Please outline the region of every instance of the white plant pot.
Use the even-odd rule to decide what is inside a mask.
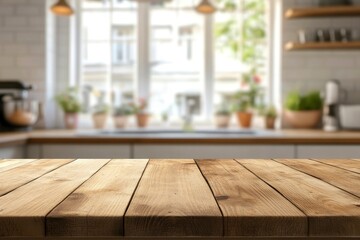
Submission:
[[[228,128],[230,123],[231,117],[230,115],[217,115],[215,116],[216,124],[217,128]]]
[[[128,116],[114,116],[114,120],[115,128],[119,128],[121,129],[125,128],[128,122]]]
[[[93,122],[94,128],[98,129],[102,129],[105,128],[106,123],[107,119],[107,114],[95,114],[91,117],[93,117]]]

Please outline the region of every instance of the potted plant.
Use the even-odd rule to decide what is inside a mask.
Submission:
[[[236,94],[236,102],[234,106],[234,110],[236,113],[237,120],[239,127],[246,128],[250,128],[252,124],[253,113],[251,108],[250,107],[251,105],[249,100],[249,96],[247,92],[240,92]]]
[[[323,101],[321,95],[319,91],[313,91],[303,95],[298,92],[292,92],[287,96],[285,104],[285,110],[284,115],[285,121],[289,123],[292,127],[297,128],[312,128],[316,127],[319,123],[321,119],[323,105]]]
[[[115,128],[125,128],[127,124],[128,120],[128,117],[132,115],[134,113],[134,109],[129,105],[124,104],[114,110],[113,118],[114,120]]]
[[[242,81],[242,86],[243,90],[238,92],[234,96],[234,110],[236,114],[239,126],[243,128],[249,128],[252,126],[253,112],[257,105],[258,100],[263,96],[263,90],[261,86],[261,80],[260,76],[256,73],[256,69],[253,69],[249,74],[245,74]]]
[[[215,116],[216,126],[219,128],[228,128],[230,123],[231,117],[231,112],[229,108],[224,104],[222,104],[217,110],[215,114]]]
[[[142,99],[139,100],[139,104],[133,104],[134,112],[136,115],[137,125],[139,128],[143,128],[147,127],[149,121],[150,115],[147,111],[148,104],[147,100],[142,98]]]
[[[267,107],[264,112],[265,125],[266,129],[275,129],[275,124],[277,116],[277,111],[275,107],[273,106],[269,106],[271,107]]]
[[[102,129],[105,128],[108,115],[109,107],[105,104],[100,104],[96,106],[95,105],[92,116],[94,128],[98,129]]]
[[[63,111],[64,113],[64,117],[65,127],[68,129],[76,129],[78,125],[78,115],[81,110],[81,104],[80,100],[78,96],[78,92],[76,88],[68,88],[67,90],[57,95],[55,99],[57,103]]]

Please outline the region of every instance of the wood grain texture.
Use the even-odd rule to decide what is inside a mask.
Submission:
[[[29,163],[35,160],[36,159],[4,159],[0,160],[0,172],[6,171],[10,169],[15,168],[22,165]]]
[[[308,216],[309,226],[309,232],[310,236],[360,236],[360,199],[340,189],[311,176],[288,167],[280,163],[270,160],[239,160],[237,161],[273,187],[299,208]]]
[[[148,160],[132,160],[112,160],[68,197],[60,204],[47,216],[46,221],[47,236],[121,236],[124,234],[123,227],[123,217],[132,196],[144,170]]]
[[[360,197],[360,174],[355,173],[332,166],[328,165],[318,162],[310,160],[304,159],[290,160],[282,159],[277,161],[295,169],[301,171],[324,181],[342,189],[359,197]]]
[[[68,163],[74,160],[64,159],[56,159],[52,160],[44,159],[32,161],[27,164],[22,164],[21,166],[14,168],[8,170],[0,173],[0,196],[1,196],[29,182],[47,173]]]
[[[360,173],[360,162],[359,160],[351,159],[312,159],[322,163],[334,166],[347,170],[355,172]]]
[[[330,6],[328,7],[320,7],[304,8],[300,8],[288,9],[285,14],[285,17],[289,19],[296,18],[318,17],[343,17],[360,16],[360,6]]]
[[[198,168],[194,160],[150,160],[132,200],[125,217],[125,236],[222,236],[223,230],[222,215],[212,194],[210,189]]]
[[[72,162],[45,175],[1,197],[0,198],[0,236],[17,236],[38,237],[45,236],[45,216],[79,186],[110,160],[88,159],[81,159]]]
[[[216,198],[224,216],[224,228],[225,236],[306,236],[308,231],[307,226],[307,218],[300,210],[265,183],[234,160],[197,160],[197,163],[208,182]]]
[[[340,42],[328,42],[324,43],[318,42],[299,43],[295,42],[289,42],[285,45],[285,49],[288,51],[312,50],[355,50],[360,49],[360,41],[355,41],[357,42],[344,42],[346,43]]]

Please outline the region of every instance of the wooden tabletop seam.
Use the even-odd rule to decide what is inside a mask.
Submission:
[[[209,183],[208,179],[205,177],[203,172],[200,167],[198,163],[199,162],[197,161],[201,159],[193,159],[194,160],[197,167],[201,174],[208,186],[213,196],[213,198],[214,198],[220,212],[222,216],[222,224],[223,226],[222,231],[223,229],[222,234],[222,236],[225,236],[225,230],[224,225],[225,225],[224,221],[225,217],[223,212],[219,204],[219,202],[218,202],[215,194]]]
[[[325,162],[321,159],[313,158],[311,158],[311,160],[323,163],[323,164],[335,167],[341,169],[345,170],[359,174],[360,174],[360,166],[358,171],[357,171],[347,168],[349,167],[340,166],[337,164],[332,164],[328,162],[332,160],[327,160],[327,162]],[[344,160],[338,159],[331,159],[334,160],[338,161],[341,160],[339,161],[348,160],[346,159],[342,159]],[[360,162],[358,159],[349,159],[351,160],[358,161]]]
[[[358,198],[360,198],[360,194],[356,194],[352,191],[350,191],[345,188],[340,186],[340,185],[332,183],[332,182],[323,178],[319,177],[319,175],[313,173],[313,174],[306,171],[292,166],[280,161],[276,159],[273,159],[277,162],[295,170],[303,173],[310,176],[318,179],[324,182],[350,194]],[[316,162],[317,163],[325,165],[331,168],[337,168],[340,170],[351,173],[356,175],[358,173],[332,165],[324,164],[323,162],[319,162],[311,159],[307,159],[307,160]],[[359,178],[360,180],[360,175]],[[295,159],[294,161],[296,161]],[[359,188],[360,189],[360,185]],[[358,191],[360,192],[360,190]]]
[[[140,227],[142,232],[154,237],[169,236],[160,234],[162,230],[168,234],[174,230],[180,238],[182,233],[191,233],[193,237],[200,233],[220,237],[228,237],[240,229],[230,233],[228,226],[242,226],[248,221],[256,225],[249,226],[248,233],[252,231],[261,233],[262,229],[255,229],[268,221],[272,224],[280,224],[272,221],[274,217],[290,223],[298,223],[302,219],[306,220],[306,235],[295,235],[294,237],[306,237],[323,236],[325,232],[324,226],[329,226],[329,236],[360,236],[360,198],[358,190],[360,175],[356,170],[360,167],[360,161],[356,159],[345,159],[326,163],[326,159],[168,159],[141,159],[146,161],[136,167],[138,172],[127,176],[133,176],[130,194],[126,199],[123,213],[113,217],[122,219],[123,234],[118,237],[143,237],[136,234]],[[0,182],[0,203],[4,204],[0,209],[0,236],[6,236],[6,230],[16,221],[20,222],[11,231],[24,231],[29,233],[25,222],[21,222],[22,217],[32,218],[39,227],[36,234],[41,234],[40,228],[44,228],[44,236],[51,236],[47,224],[53,213],[65,206],[64,202],[73,203],[71,199],[81,205],[89,203],[91,195],[81,197],[79,190],[83,189],[106,173],[118,173],[110,170],[118,160],[120,170],[124,164],[133,165],[131,159],[94,159],[89,163],[84,159],[54,162],[47,164],[36,164],[47,159],[37,159],[7,170],[0,173],[0,178],[20,170],[25,171],[27,167],[33,166],[34,173],[29,174],[27,179],[20,181],[23,176],[19,175],[14,178],[20,185],[1,195],[1,189],[6,189],[6,179]],[[68,181],[64,191],[53,204],[49,204],[38,214],[13,216],[12,210],[16,205],[6,205],[11,199],[10,195],[24,197],[20,193],[30,193],[30,186],[41,187],[41,183],[51,185],[44,188],[63,186],[62,181]],[[275,215],[256,207],[261,203],[270,208],[275,201],[288,204],[290,208],[284,207],[283,212],[273,208]],[[82,216],[93,217],[79,208],[79,215],[75,212],[67,216],[71,221],[63,224],[74,224],[73,220]],[[302,187],[310,187],[295,195],[296,189],[290,189],[297,184]],[[305,208],[317,202],[325,204],[314,210]],[[253,217],[259,222],[251,222],[249,212],[244,211],[253,208]],[[209,231],[200,228],[207,222],[213,222]],[[68,176],[66,171],[75,167],[80,168]],[[118,194],[122,188],[109,189],[110,193]],[[27,201],[14,212],[29,207]],[[164,194],[171,198],[162,200],[156,194]],[[299,202],[307,190],[311,196],[305,196],[304,202]],[[91,169],[81,175],[82,168],[86,169],[90,165]],[[240,202],[241,213],[234,211]],[[249,177],[254,183],[246,182],[244,176]],[[303,215],[294,214],[290,209],[295,209]],[[168,212],[160,206],[173,207]],[[284,230],[279,230],[280,236],[286,237]],[[120,172],[113,180],[123,178]],[[104,200],[106,196],[94,195],[99,197],[99,201]],[[152,214],[161,214],[161,217],[153,218]],[[80,230],[81,225],[74,225],[74,229]],[[184,224],[188,226],[183,229],[177,224]],[[158,232],[147,228],[149,227],[158,228]],[[93,186],[92,191],[98,191],[97,186]],[[63,222],[62,215],[55,215]],[[345,183],[353,178],[352,184]],[[188,207],[194,211],[185,211]],[[230,209],[237,215],[231,215]],[[221,167],[226,175],[221,174]],[[52,180],[49,183],[43,179]],[[222,179],[226,182],[217,182]],[[256,193],[252,196],[246,194]],[[106,177],[104,182],[109,182]],[[262,215],[258,215],[258,209]],[[279,195],[275,198],[269,197]],[[195,228],[190,231],[191,226]],[[188,222],[184,221],[188,217]]]
[[[109,161],[105,164],[102,166],[88,177],[85,181],[81,183],[74,189],[69,193],[68,194],[63,200],[58,203],[50,210],[49,210],[47,214],[45,214],[45,220],[51,212],[58,206],[63,202],[73,193],[78,189],[86,182],[98,172],[112,160],[110,158]],[[47,230],[45,226],[45,237],[47,234]],[[79,159],[74,159],[74,161],[78,160]],[[46,223],[46,220],[45,221]]]
[[[64,163],[44,171],[44,172],[28,180],[24,181],[20,184],[17,186],[6,191],[2,191],[1,187],[0,190],[0,197],[1,197],[14,191],[19,188],[36,180],[64,166],[74,161],[69,159],[69,162],[64,162]],[[42,160],[46,160],[44,159],[32,159],[28,162],[23,163],[25,164],[14,164],[17,165],[13,167],[6,170],[1,173],[0,174],[3,174],[10,173],[17,170],[18,169],[24,167],[31,165],[29,164],[37,163]],[[8,160],[11,161],[13,160]]]
[[[149,158],[144,168],[138,181],[137,182],[136,187],[135,185],[135,190],[133,191],[129,201],[127,205],[124,213],[122,217],[124,220],[122,225],[124,232],[124,237],[126,233],[125,232],[126,228],[125,230],[125,219],[124,219],[133,200],[135,193],[138,188],[141,181],[144,175],[145,171],[146,170],[148,165],[150,161],[150,160]]]
[[[309,217],[308,215],[302,208],[292,201],[284,194],[275,187],[256,174],[255,172],[248,168],[243,164],[240,163],[242,162],[237,161],[236,162],[242,166],[263,182],[270,187],[285,199],[295,207],[301,212],[303,213],[307,220],[307,235],[305,236],[310,236],[310,231],[309,233],[310,226]],[[274,161],[274,159],[269,159],[272,161]]]

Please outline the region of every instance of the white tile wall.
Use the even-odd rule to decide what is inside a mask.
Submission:
[[[356,103],[360,104],[360,51],[317,51],[295,52],[289,52],[283,51],[282,82],[282,94],[284,98],[289,91],[296,89],[303,91],[307,91],[315,89],[323,90],[326,81],[333,79],[339,79],[342,85],[349,93],[348,103]],[[350,28],[360,33],[360,18],[356,17],[348,18],[326,18],[310,19],[284,20],[283,25],[283,43],[290,41],[297,41],[297,31],[301,29],[313,32],[319,28]],[[283,7],[284,11],[293,7],[309,7],[318,5],[318,0],[283,0]]]
[[[35,90],[31,96],[33,99],[44,100],[45,76],[46,67],[45,46],[45,30],[46,16],[45,12],[46,0],[0,0],[0,80],[18,79],[30,84],[34,84]]]

